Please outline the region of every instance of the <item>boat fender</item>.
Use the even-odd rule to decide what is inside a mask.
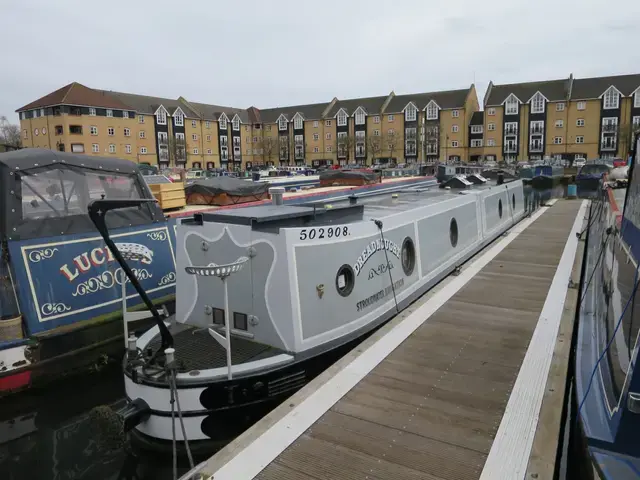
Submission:
[[[146,421],[150,414],[150,408],[146,401],[140,398],[137,398],[129,403],[116,414],[121,418],[124,433],[129,431],[140,423]]]

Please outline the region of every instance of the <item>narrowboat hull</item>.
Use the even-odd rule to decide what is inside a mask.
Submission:
[[[232,438],[238,431],[227,437],[220,426],[229,418],[245,426],[239,419],[252,416],[251,412],[275,405],[298,390],[356,344],[403,309],[512,226],[526,214],[521,180],[494,186],[479,187],[459,194],[438,189],[413,189],[334,202],[330,205],[272,206],[201,215],[193,219],[183,219],[177,230],[177,323],[171,323],[177,365],[176,384],[187,438],[191,443],[215,444]],[[135,433],[148,446],[156,441],[160,449],[173,439],[170,397],[170,375],[159,366],[155,373],[148,357],[140,368],[140,354],[131,353],[131,360],[124,360],[125,389],[131,404],[142,405],[138,422],[133,422]],[[221,265],[247,255],[246,268],[228,279],[228,312],[233,314],[230,366],[225,360],[225,348],[215,335],[225,330],[223,290],[219,278],[191,276],[185,268],[191,265]],[[137,352],[158,350],[160,343],[157,326],[135,341]],[[183,440],[182,431],[176,420],[176,439]]]

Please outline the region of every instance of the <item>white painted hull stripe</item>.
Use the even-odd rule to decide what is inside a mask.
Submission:
[[[214,476],[216,480],[252,479],[267,466],[325,413],[441,307],[461,289],[483,268],[513,241],[525,229],[546,212],[547,208],[541,208],[529,218],[516,225],[504,237],[468,266],[464,268],[462,272],[424,304],[408,316],[388,333],[371,346],[274,425],[267,430],[216,472]]]
[[[525,356],[480,478],[480,480],[516,479],[524,478],[535,434],[559,327],[564,307],[568,284],[572,271],[578,244],[577,233],[581,231],[588,202],[583,201],[570,232]]]

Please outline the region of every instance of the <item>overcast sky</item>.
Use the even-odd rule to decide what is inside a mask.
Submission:
[[[15,109],[73,81],[92,87],[175,98],[181,95],[193,101],[240,107],[267,107],[329,101],[335,96],[340,98],[420,92],[468,87],[475,79],[480,99],[489,81],[508,83],[566,77],[640,73],[640,0],[445,0],[322,0],[314,3],[307,0],[109,0],[101,2],[82,0],[0,0],[0,39],[3,53],[0,65],[0,114],[16,120]]]

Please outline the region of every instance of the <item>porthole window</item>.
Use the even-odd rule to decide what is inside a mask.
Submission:
[[[406,237],[403,242],[401,252],[401,261],[403,270],[406,276],[410,276],[413,272],[415,267],[416,257],[415,248],[414,243],[410,237]]]
[[[502,202],[500,198],[499,200],[498,205],[498,210],[499,218],[502,218],[503,212]]]
[[[513,211],[515,211],[516,205],[516,203],[515,194],[512,194],[512,207]]]
[[[455,218],[452,218],[450,222],[450,239],[451,245],[454,249],[457,245],[458,239],[458,227],[457,222]]]
[[[355,275],[353,270],[351,266],[347,264],[343,264],[339,269],[336,276],[336,288],[338,292],[341,296],[345,297],[349,296],[352,291],[354,287],[355,281]]]
[[[245,331],[249,328],[247,327],[248,321],[248,316],[245,314],[237,312],[234,312],[234,328],[237,330],[243,330]]]

